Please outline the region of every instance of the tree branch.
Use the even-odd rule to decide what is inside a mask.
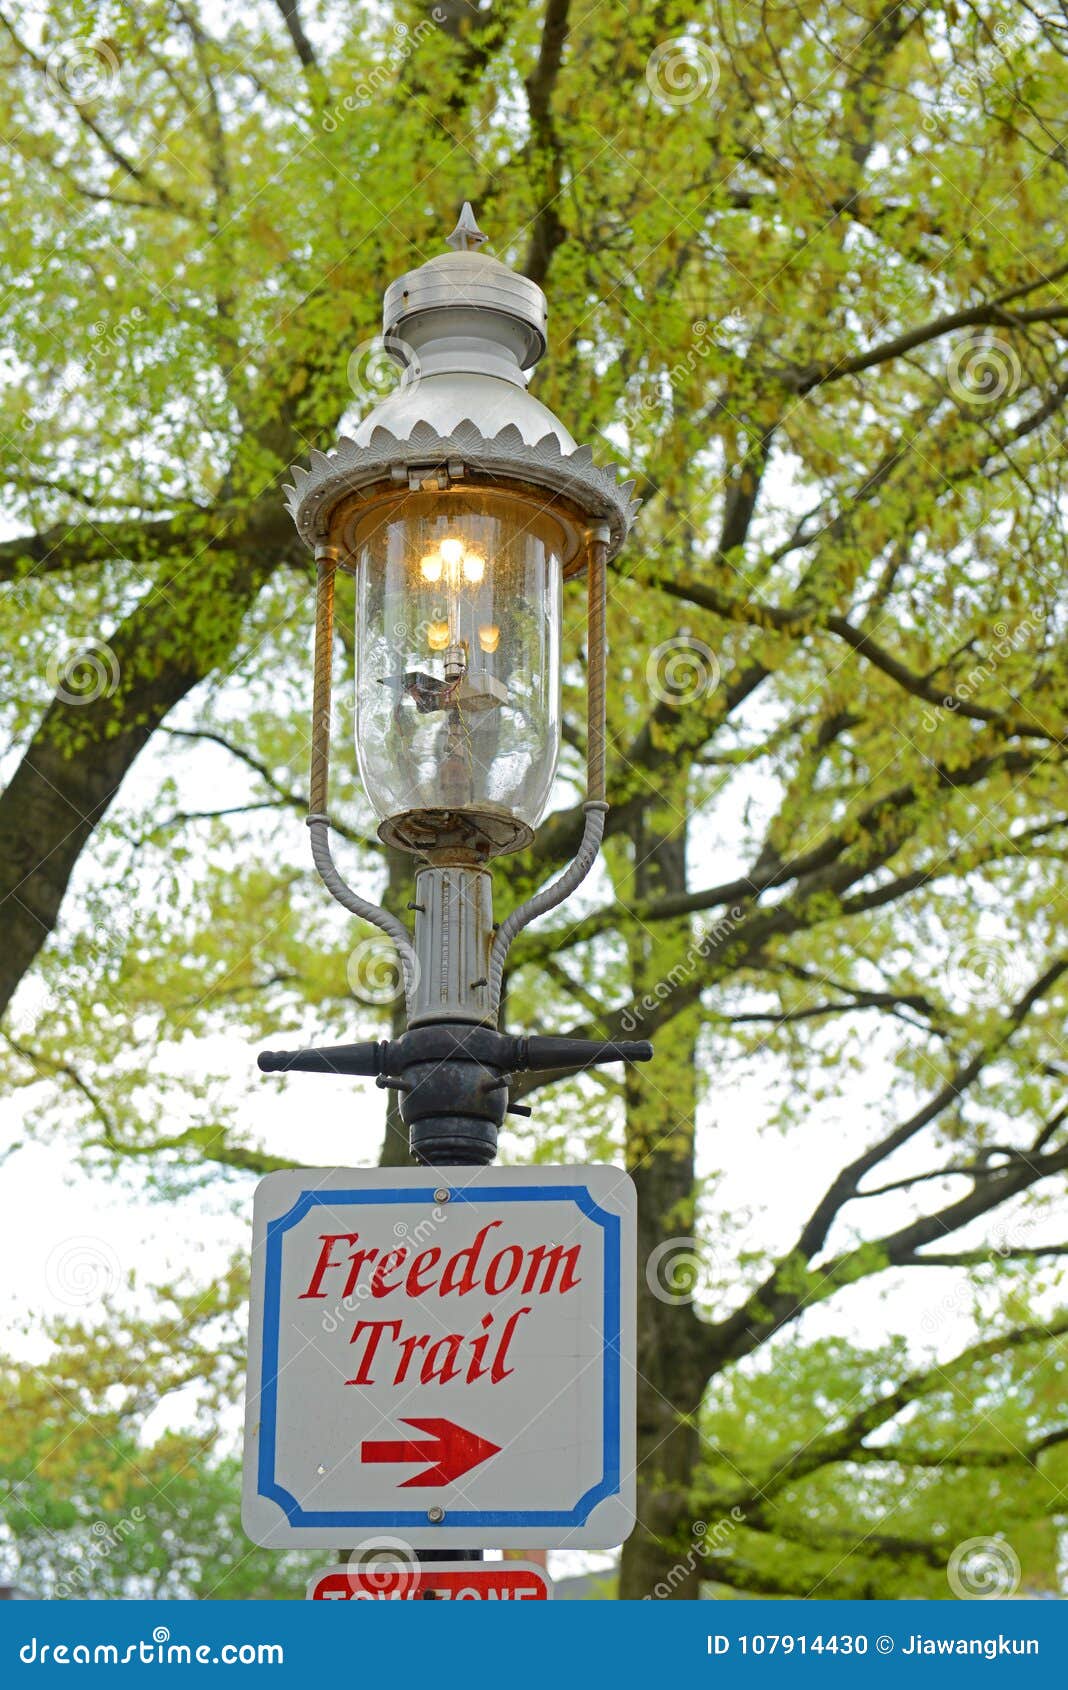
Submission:
[[[1024,1325],[975,1344],[946,1361],[904,1377],[894,1389],[874,1399],[852,1415],[843,1425],[795,1451],[775,1466],[735,1504],[745,1511],[761,1514],[767,1499],[825,1466],[849,1460],[873,1432],[897,1418],[913,1402],[949,1388],[957,1376],[1016,1349],[1068,1333],[1068,1312],[1044,1324]],[[1057,1434],[1057,1442],[1066,1434]]]
[[[165,727],[161,730],[170,738],[209,742],[221,747],[256,773],[266,786],[280,798],[285,806],[304,816],[308,811],[308,800],[306,795],[286,787],[277,778],[267,764],[245,748],[237,744],[218,731],[205,728],[189,730]],[[344,838],[356,844],[374,847],[378,844],[377,838],[359,832],[348,824],[332,816],[331,828]]]
[[[946,335],[968,327],[991,326],[1014,329],[1032,324],[1068,320],[1068,306],[1060,304],[1034,308],[1024,312],[1011,312],[994,300],[969,308],[947,313],[860,354],[803,370],[776,372],[789,390],[803,396],[817,388],[889,362]]]
[[[798,1316],[813,1300],[813,1289],[804,1272],[822,1248],[840,1211],[857,1197],[863,1175],[907,1143],[961,1097],[995,1056],[1004,1050],[1031,1011],[1068,970],[1068,958],[1059,958],[1031,985],[1006,1016],[996,1035],[960,1066],[923,1107],[844,1167],[831,1183],[804,1224],[792,1249],[783,1256],[755,1292],[730,1316],[708,1327],[707,1354],[713,1371],[752,1352],[774,1331]],[[965,1224],[1041,1176],[1025,1169],[1023,1174],[1003,1176],[993,1191],[977,1192],[933,1216],[924,1217],[869,1247],[863,1255],[851,1250],[827,1265],[818,1276],[818,1300],[891,1260],[910,1257],[923,1241]],[[1062,1165],[1060,1157],[1047,1159],[1047,1164]]]

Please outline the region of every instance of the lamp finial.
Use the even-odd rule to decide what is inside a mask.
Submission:
[[[467,251],[476,249],[488,239],[485,233],[479,228],[470,202],[465,201],[462,208],[456,227],[446,240],[447,245],[457,251]]]

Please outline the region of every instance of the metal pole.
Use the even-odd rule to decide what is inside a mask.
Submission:
[[[412,1159],[432,1169],[494,1162],[498,1131],[507,1110],[529,1115],[529,1108],[509,1101],[513,1075],[525,1071],[575,1071],[608,1062],[649,1060],[653,1048],[645,1041],[592,1041],[550,1036],[514,1037],[496,1028],[504,965],[511,940],[535,917],[560,904],[593,867],[604,830],[606,773],[606,636],[608,528],[598,524],[588,535],[588,606],[587,790],[583,838],[578,853],[565,872],[517,909],[493,934],[489,875],[485,867],[425,865],[417,875],[415,943],[397,917],[355,894],[338,873],[329,850],[327,818],[335,577],[341,552],[329,544],[317,548],[318,569],[309,825],[316,866],[329,891],[346,908],[383,929],[396,945],[404,967],[408,1026],[401,1038],[317,1050],[262,1052],[258,1066],[268,1072],[302,1071],[373,1076],[379,1085],[399,1089],[412,1144]],[[417,1562],[429,1565],[446,1560],[483,1561],[481,1549],[418,1551]]]
[[[417,1558],[420,1564],[431,1565],[435,1563],[452,1559],[463,1561],[480,1562],[485,1559],[481,1549],[461,1550],[443,1550],[437,1551],[430,1549],[417,1552]],[[423,1164],[429,1166],[448,1166],[447,1163],[439,1162],[435,1157]],[[424,1593],[425,1598],[433,1599],[434,1593],[430,1591]]]

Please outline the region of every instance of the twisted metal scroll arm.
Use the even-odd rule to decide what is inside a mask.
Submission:
[[[603,837],[608,806],[605,797],[606,731],[606,588],[609,532],[606,526],[595,529],[590,542],[588,577],[587,795],[583,808],[585,819],[583,835],[577,853],[563,873],[510,914],[498,930],[491,950],[489,970],[490,999],[495,1011],[499,1009],[505,963],[510,946],[519,932],[541,915],[560,905],[583,881],[597,859]]]
[[[382,907],[357,895],[341,876],[333,860],[329,838],[329,820],[327,812],[331,718],[335,580],[340,553],[337,547],[321,546],[316,550],[317,579],[309,814],[307,818],[314,864],[322,881],[333,898],[347,910],[381,929],[396,946],[403,973],[406,1000],[410,1000],[416,973],[416,954],[409,934],[403,923]]]

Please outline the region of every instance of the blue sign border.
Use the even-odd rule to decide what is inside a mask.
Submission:
[[[604,1288],[603,1421],[604,1466],[601,1478],[568,1510],[493,1510],[449,1509],[449,1526],[500,1527],[576,1526],[584,1524],[597,1504],[620,1491],[621,1327],[621,1221],[598,1205],[584,1185],[533,1185],[525,1186],[481,1186],[451,1190],[451,1201],[476,1204],[542,1201],[573,1201],[582,1213],[603,1229],[605,1258]],[[436,1186],[389,1189],[303,1191],[287,1213],[267,1224],[263,1332],[260,1384],[261,1424],[257,1480],[258,1494],[279,1504],[292,1526],[328,1528],[426,1526],[426,1510],[370,1511],[308,1510],[275,1479],[282,1250],[284,1235],[318,1205],[433,1203]]]

